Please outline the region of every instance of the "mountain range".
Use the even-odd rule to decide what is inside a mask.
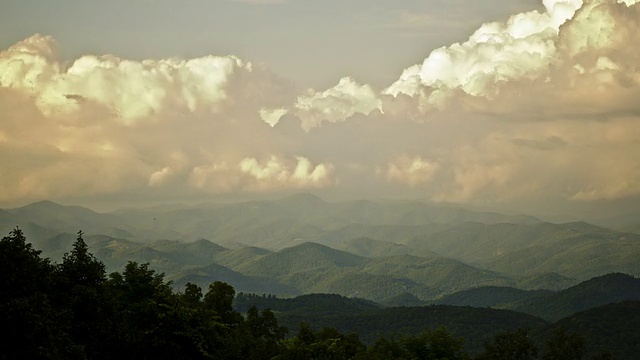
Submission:
[[[120,270],[128,261],[145,262],[171,279],[178,290],[189,281],[205,286],[214,281],[226,281],[240,291],[294,296],[311,293],[332,293],[403,305],[419,302],[452,301],[448,296],[461,291],[489,287],[514,289],[498,291],[505,299],[491,300],[488,306],[510,303],[532,301],[526,294],[537,294],[536,290],[559,291],[594,277],[616,272],[640,276],[640,235],[606,228],[582,222],[555,224],[529,216],[474,211],[454,206],[417,202],[379,202],[367,201],[327,202],[311,194],[300,194],[277,200],[221,204],[176,205],[122,210],[104,213],[77,206],[68,206],[44,201],[13,209],[0,209],[0,231],[6,234],[16,226],[20,227],[36,248],[55,261],[60,261],[64,253],[69,251],[78,230],[82,230],[90,251],[112,271]]]

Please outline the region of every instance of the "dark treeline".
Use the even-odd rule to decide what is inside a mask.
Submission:
[[[123,271],[107,275],[103,264],[89,252],[80,232],[72,248],[58,265],[43,257],[26,240],[21,230],[15,229],[0,242],[0,359],[284,359],[473,359],[464,349],[464,340],[453,335],[443,328],[425,332],[416,336],[379,337],[372,346],[366,347],[356,334],[343,335],[330,326],[314,331],[309,323],[301,323],[295,334],[287,337],[287,329],[279,325],[274,313],[268,309],[259,310],[254,306],[249,307],[244,315],[232,308],[236,290],[222,282],[211,283],[206,291],[193,284],[187,284],[183,292],[175,292],[163,276],[150,269],[148,264],[128,263]],[[485,344],[484,351],[475,359],[523,359],[568,360],[584,358],[585,346],[582,337],[559,330],[540,352],[526,330],[498,334]],[[613,359],[605,352],[592,359]]]

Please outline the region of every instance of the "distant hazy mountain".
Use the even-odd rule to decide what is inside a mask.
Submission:
[[[507,304],[527,299],[538,298],[554,293],[548,290],[524,290],[507,287],[486,286],[477,288],[460,291],[440,298],[432,301],[430,303],[438,305],[470,306],[475,307],[495,307],[499,305]]]
[[[596,223],[609,228],[615,229],[620,231],[629,232],[633,233],[640,234],[640,212],[636,211],[628,214],[611,217],[609,217],[597,220]]]
[[[83,230],[90,250],[114,272],[130,261],[145,262],[177,282],[192,279],[201,283],[227,278],[242,283],[242,290],[279,293],[330,292],[388,302],[404,294],[424,301],[455,292],[483,286],[506,286],[528,290],[543,289],[560,290],[592,277],[614,272],[623,272],[640,277],[640,235],[615,231],[581,222],[562,224],[546,223],[532,217],[473,211],[453,206],[414,202],[377,202],[367,201],[327,202],[310,194],[300,194],[273,201],[253,201],[229,204],[170,205],[141,209],[125,209],[109,213],[100,213],[77,206],[65,206],[45,201],[14,209],[0,209],[0,230],[6,234],[17,225],[23,229],[29,241],[45,255],[59,262],[70,249],[78,230]],[[257,278],[270,279],[272,288],[252,281]]]
[[[578,283],[577,279],[566,277],[554,272],[548,273],[541,273],[523,277],[517,280],[517,288],[525,290],[539,290],[537,289],[557,291],[565,289]]]
[[[228,267],[232,268],[236,268],[241,266],[244,264],[254,260],[258,258],[272,253],[271,251],[256,247],[252,247],[249,246],[236,249],[230,249],[219,253],[215,255],[214,260],[215,262]]]
[[[299,273],[285,279],[291,283],[295,283],[306,293],[333,293],[351,297],[365,298],[378,302],[383,303],[397,297],[401,294],[411,294],[418,298],[427,299],[431,299],[439,294],[440,290],[425,284],[418,283],[406,278],[383,274],[372,274],[360,271],[359,269],[351,269],[353,270],[334,271],[323,276],[318,276],[318,274]]]
[[[630,300],[640,300],[640,280],[626,274],[614,273],[594,278],[564,290],[549,295],[521,300],[505,306],[505,308],[531,314],[545,319],[554,321],[581,311],[606,304]]]
[[[319,244],[308,242],[299,245],[284,249],[275,253],[269,254],[259,258],[254,261],[244,264],[237,269],[241,272],[252,275],[257,275],[271,277],[279,277],[290,274],[299,272],[318,271],[324,271],[336,268],[355,267],[364,263],[367,259],[350,253],[337,250]]]
[[[74,233],[82,229],[84,232],[94,234],[102,234],[120,237],[132,237],[133,235],[129,232],[126,224],[121,217],[110,214],[98,213],[86,208],[77,206],[65,206],[49,201],[41,201],[19,208],[6,210],[0,213],[0,225],[6,228],[0,230],[8,231],[15,226],[24,226],[30,222],[54,232],[63,233]]]
[[[207,266],[188,269],[167,278],[168,280],[172,280],[175,288],[183,290],[185,285],[190,282],[197,285],[206,290],[210,284],[216,281],[221,281],[230,284],[234,284],[234,289],[238,292],[265,293],[273,293],[284,294],[289,296],[298,295],[299,293],[296,289],[280,284],[276,279],[253,276],[248,276],[234,271],[221,265],[211,264]]]
[[[424,258],[406,255],[373,259],[360,268],[360,272],[375,275],[384,275],[407,279],[420,284],[426,285],[439,291],[439,293],[450,293],[471,287],[486,285],[499,285],[504,286],[513,285],[513,280],[501,274],[476,268],[458,261],[440,257],[432,258]]]
[[[382,240],[377,240],[365,237],[353,238],[336,244],[334,248],[344,251],[352,253],[360,256],[372,258],[399,255],[407,255],[412,254],[416,251],[405,245],[398,244]],[[434,252],[432,255],[437,256]]]
[[[617,271],[633,274],[640,274],[640,235],[623,233],[602,228],[582,222],[564,224],[539,223],[535,224],[491,224],[469,223],[447,226],[437,231],[426,233],[407,242],[406,245],[416,249],[426,249],[447,257],[458,259],[464,262],[519,277],[555,272],[573,278],[584,279]]]
[[[523,276],[542,273],[556,272],[564,276],[584,280],[592,277],[614,272],[622,272],[634,275],[640,275],[640,236],[634,234],[615,232],[583,223],[557,225],[562,230],[555,236],[547,238],[542,242],[536,243],[522,249],[506,253],[496,259],[489,267],[493,270],[519,276]]]

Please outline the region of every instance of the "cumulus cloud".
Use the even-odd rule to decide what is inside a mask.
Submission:
[[[388,164],[386,175],[387,181],[395,181],[413,186],[424,184],[430,182],[440,166],[437,162],[426,160],[420,157],[413,157],[403,156]]]
[[[84,56],[76,60],[65,70],[55,57],[55,41],[49,36],[34,35],[3,52],[0,56],[0,65],[4,70],[0,82],[1,86],[24,90],[37,97],[38,108],[46,115],[60,114],[65,116],[78,110],[86,102],[91,102],[112,112],[115,118],[129,125],[141,120],[151,118],[167,110],[193,112],[197,111],[216,112],[228,98],[229,83],[242,72],[252,73],[252,64],[231,56],[209,56],[187,60],[177,59],[134,61],[119,58],[113,55],[95,56]]]
[[[341,78],[337,85],[322,92],[318,92],[313,90],[309,90],[304,94],[299,96],[295,105],[294,112],[300,119],[302,128],[307,131],[314,127],[318,126],[325,122],[333,123],[345,120],[357,113],[368,115],[373,111],[381,108],[381,101],[376,93],[370,85],[362,85],[357,83],[349,77]]]
[[[433,50],[422,63],[406,68],[396,81],[381,91],[346,76],[330,89],[299,92],[263,67],[232,56],[206,56],[193,59],[127,60],[111,55],[87,55],[70,62],[61,61],[53,38],[36,35],[0,52],[0,156],[4,159],[0,176],[0,202],[93,194],[144,193],[150,196],[174,193],[206,194],[342,188],[343,193],[369,191],[360,195],[408,194],[434,200],[462,202],[506,202],[563,199],[572,203],[640,197],[640,74],[640,49],[634,45],[640,32],[640,6],[634,0],[544,0],[544,10],[513,15],[507,21],[484,24],[464,42]]]
[[[425,108],[442,106],[446,100],[458,90],[470,95],[479,96],[491,95],[495,92],[494,86],[502,82],[525,77],[534,78],[543,76],[555,52],[554,40],[558,33],[560,27],[582,5],[580,0],[561,1],[549,0],[544,2],[546,12],[542,13],[535,11],[513,15],[506,23],[496,22],[483,24],[466,42],[436,49],[427,57],[421,65],[415,65],[405,70],[397,81],[387,88],[383,93],[395,96],[402,94],[421,97]]]
[[[134,189],[143,192],[145,186],[175,191],[201,182],[194,173],[205,173],[211,169],[198,167],[216,160],[235,161],[251,153],[282,150],[276,140],[264,135],[271,130],[259,117],[258,109],[277,105],[290,91],[287,83],[265,69],[233,56],[207,56],[191,59],[129,60],[110,55],[87,55],[70,62],[60,61],[55,40],[49,36],[34,35],[0,52],[0,110],[3,114],[0,124],[0,156],[5,159],[0,180],[5,185],[0,193],[0,201],[33,198],[50,198],[88,194],[105,194]]]
[[[333,181],[331,177],[333,170],[333,165],[322,163],[314,166],[307,158],[299,156],[295,158],[295,167],[291,161],[287,162],[273,155],[267,161],[261,162],[255,158],[246,158],[241,161],[239,165],[241,172],[249,176],[252,180],[248,186],[252,189],[269,189],[286,187],[301,188],[307,188],[322,187]]]
[[[334,168],[332,164],[328,163],[313,164],[309,159],[299,156],[290,159],[272,155],[262,160],[254,157],[248,157],[241,159],[235,166],[225,162],[208,164],[195,167],[191,172],[189,180],[190,185],[198,189],[212,193],[218,193],[244,191],[263,191],[289,189],[310,189],[328,186],[335,182],[333,174]]]
[[[637,132],[640,127],[640,74],[637,67],[640,51],[632,46],[640,30],[640,8],[635,1],[544,1],[546,13],[533,12],[514,15],[507,22],[485,24],[464,43],[434,50],[423,63],[406,69],[398,80],[385,90],[385,113],[403,114],[411,118],[451,121],[454,116],[462,127],[481,122],[487,127],[468,133],[464,144],[453,146],[443,161],[449,184],[431,194],[432,198],[453,201],[532,199],[537,196],[578,200],[608,200],[639,196],[640,192],[634,181],[640,174],[640,164],[633,154],[639,153]],[[487,114],[500,122],[487,121]],[[427,113],[437,108],[440,114]]]
[[[287,109],[283,108],[272,109],[262,108],[259,112],[261,119],[272,127],[274,127],[279,122],[281,118],[289,112]]]

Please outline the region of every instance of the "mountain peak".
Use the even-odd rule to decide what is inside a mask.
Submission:
[[[64,205],[59,204],[55,202],[48,200],[40,200],[42,201],[37,201],[29,204],[19,208],[22,209],[29,208],[52,209],[58,209],[64,207]]]
[[[636,288],[640,292],[640,280],[630,275],[617,272],[619,273],[612,273],[596,277],[593,278],[575,286],[575,288],[596,289],[603,291],[622,288],[627,289]]]
[[[325,201],[316,195],[309,193],[298,193],[278,200],[279,203],[285,204],[291,206],[315,206],[326,203]]]

